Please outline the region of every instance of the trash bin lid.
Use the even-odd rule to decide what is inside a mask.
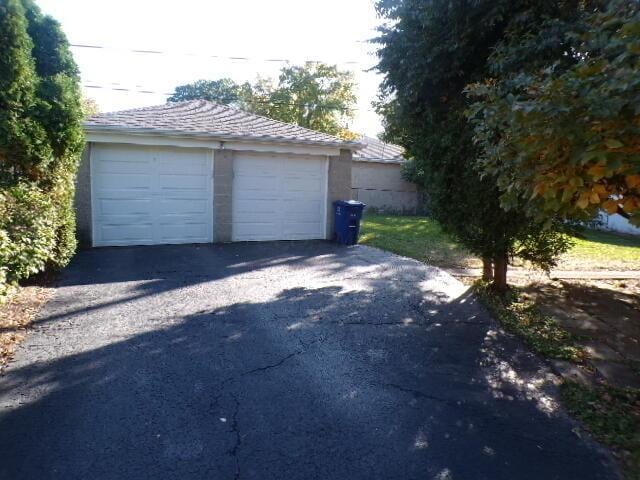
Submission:
[[[334,205],[337,205],[349,207],[359,207],[363,208],[367,205],[363,203],[355,200],[339,200],[334,202]]]

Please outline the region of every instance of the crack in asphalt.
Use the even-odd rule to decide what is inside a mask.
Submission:
[[[242,444],[242,437],[239,429],[238,422],[238,416],[240,405],[240,403],[236,396],[232,392],[231,397],[233,398],[235,405],[234,413],[233,413],[231,426],[232,428],[231,432],[235,433],[235,441],[233,446],[227,453],[234,458],[235,465],[234,480],[238,480],[240,477],[240,462],[238,456],[238,452]]]
[[[220,390],[223,391],[227,384],[232,382],[240,378],[256,373],[280,367],[281,366],[290,359],[296,356],[306,353],[309,347],[317,343],[324,343],[328,337],[324,336],[305,344],[302,340],[298,340],[303,348],[295,351],[287,355],[276,362],[275,363],[259,367],[246,371],[234,376],[228,377],[221,382],[220,386]],[[215,399],[219,399],[223,393],[215,397]]]
[[[332,323],[338,325],[359,326],[417,326],[420,324],[410,322],[399,321],[401,322],[334,322]]]
[[[390,383],[385,383],[380,386],[393,388],[405,393],[411,394],[415,398],[419,398],[426,399],[439,402],[444,403],[448,405],[452,405],[459,406],[458,402],[454,400],[433,395],[428,394],[423,392],[419,390],[413,389],[396,384]]]
[[[293,352],[287,355],[274,364],[267,365],[262,367],[258,367],[240,374],[237,378],[247,376],[256,373],[261,372],[282,366],[286,362],[290,359],[299,355],[303,354],[307,352],[308,348],[317,343],[324,343],[328,337],[324,336],[305,344],[301,339],[297,339],[303,348]]]
[[[311,346],[318,343],[322,344],[327,340],[327,336],[323,336],[305,344],[300,338],[298,340],[302,348],[287,355],[275,363],[252,369],[244,372],[236,376],[232,376],[225,379],[220,383],[220,390],[211,403],[210,410],[219,409],[220,401],[225,394],[228,385],[243,377],[257,373],[280,367],[293,357],[306,353]],[[232,392],[229,393],[235,405],[231,423],[231,433],[235,433],[235,439],[233,447],[226,452],[233,457],[235,464],[234,480],[239,480],[241,471],[241,464],[237,454],[242,444],[242,438],[239,427],[238,418],[240,406],[240,402],[237,396]]]
[[[304,353],[304,350],[295,351],[284,357],[276,363],[253,369],[245,372],[239,375],[239,377],[243,377],[251,374],[268,370],[279,367],[285,363],[288,360],[300,354]]]

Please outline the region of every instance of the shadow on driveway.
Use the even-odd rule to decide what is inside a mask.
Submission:
[[[609,456],[596,445],[573,434],[574,425],[557,407],[550,375],[537,359],[500,331],[459,283],[436,269],[367,247],[345,248],[323,242],[281,243],[98,249],[81,253],[63,276],[58,291],[0,383],[0,478],[19,479],[314,479],[608,479],[617,477]]]

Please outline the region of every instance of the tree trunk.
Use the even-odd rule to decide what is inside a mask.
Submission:
[[[487,257],[483,257],[482,260],[483,264],[482,275],[483,280],[488,281],[492,281],[494,277],[493,270],[493,265],[491,259]]]
[[[506,254],[497,256],[494,260],[494,286],[499,292],[503,292],[507,290],[507,277],[508,259]]]

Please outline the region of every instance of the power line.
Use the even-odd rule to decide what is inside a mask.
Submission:
[[[198,57],[221,60],[225,60],[254,62],[258,61],[276,63],[285,63],[289,64],[296,63],[292,59],[282,58],[264,58],[241,56],[227,56],[212,54],[203,54],[184,52],[175,52],[152,49],[132,49],[109,46],[93,44],[87,44],[71,43],[70,46],[74,48],[90,49],[95,50],[112,50],[128,52],[138,54],[179,56]],[[313,63],[317,64],[324,63],[334,63],[338,65],[361,65],[362,62],[352,60],[340,62],[325,62],[321,60],[301,60],[305,63]],[[362,70],[364,73],[368,70]]]
[[[246,103],[254,103],[266,105],[297,106],[297,107],[312,108],[335,110],[340,110],[344,112],[357,111],[359,108],[351,107],[344,107],[327,105],[302,103],[293,103],[256,99],[252,99]],[[87,84],[82,84],[83,87],[93,89],[103,89],[127,93],[131,93],[152,94],[164,96],[171,96],[175,93],[160,92],[146,89],[138,85],[139,89],[122,87],[115,83],[111,86],[99,85],[91,83]]]

